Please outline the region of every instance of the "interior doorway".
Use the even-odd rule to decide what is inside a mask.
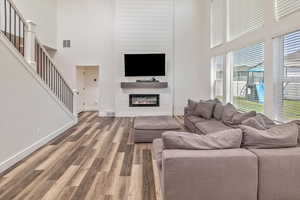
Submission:
[[[77,66],[77,89],[79,94],[78,103],[78,113],[85,111],[98,111],[99,109],[99,66]]]

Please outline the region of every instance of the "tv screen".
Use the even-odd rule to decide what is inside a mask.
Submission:
[[[124,55],[125,69],[125,76],[165,76],[165,54],[126,54]]]

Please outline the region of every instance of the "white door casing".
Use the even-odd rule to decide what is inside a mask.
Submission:
[[[78,112],[87,111],[97,111],[99,103],[98,102],[98,79],[99,75],[98,71],[98,67],[79,67],[77,73],[77,86],[79,93],[78,108]]]
[[[98,85],[98,75],[97,70],[88,70],[84,72],[84,86],[83,90],[84,98],[84,110],[87,111],[94,111],[98,110],[98,89],[97,91]]]

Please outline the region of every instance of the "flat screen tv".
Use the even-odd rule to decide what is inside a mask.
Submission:
[[[165,54],[126,54],[124,55],[125,69],[125,76],[165,76]]]

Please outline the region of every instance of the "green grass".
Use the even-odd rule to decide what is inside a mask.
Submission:
[[[284,102],[284,118],[289,119],[300,119],[300,101],[286,100]],[[262,104],[256,103],[258,102],[249,101],[242,97],[234,97],[234,104],[239,108],[243,108],[244,111],[254,110],[258,112],[264,112],[264,105]]]

